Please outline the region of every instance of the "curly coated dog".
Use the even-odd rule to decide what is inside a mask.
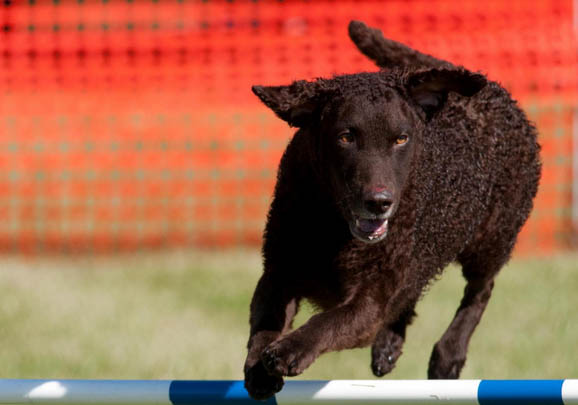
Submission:
[[[300,375],[321,353],[371,345],[371,368],[377,377],[391,371],[400,355],[406,331],[414,315],[415,306],[426,286],[453,260],[461,264],[467,283],[464,296],[451,324],[433,348],[428,369],[429,378],[458,378],[466,359],[468,343],[490,298],[495,276],[509,258],[519,232],[531,211],[541,172],[536,129],[504,88],[487,78],[384,38],[381,32],[354,21],[349,26],[350,36],[360,50],[386,70],[340,76],[273,87],[253,86],[254,93],[283,120],[298,129],[282,157],[264,236],[264,270],[251,302],[250,331],[244,381],[250,396],[262,400],[282,389],[284,376]],[[294,331],[291,323],[303,298],[313,303],[320,311]]]

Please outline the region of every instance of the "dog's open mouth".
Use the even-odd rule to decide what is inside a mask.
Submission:
[[[355,218],[350,224],[350,230],[355,237],[360,240],[367,243],[373,243],[381,241],[386,236],[388,227],[388,219],[381,219]]]

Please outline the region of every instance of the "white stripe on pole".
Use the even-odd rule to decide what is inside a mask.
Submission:
[[[0,404],[44,403],[49,404],[170,404],[169,396],[169,389],[171,381],[112,380],[0,380]]]
[[[409,404],[413,403],[440,402],[451,404],[478,404],[477,397],[477,392],[480,380],[340,380],[336,381],[291,381],[286,384],[282,391],[276,395],[277,403],[281,405],[304,405],[313,402],[348,404],[373,403],[377,402],[384,403],[398,403]]]
[[[572,380],[565,380],[562,386],[562,398],[565,405],[578,404],[578,380],[574,379]]]

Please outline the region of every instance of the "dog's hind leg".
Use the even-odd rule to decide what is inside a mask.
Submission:
[[[456,68],[451,63],[417,51],[406,46],[398,42],[385,38],[380,30],[370,27],[359,21],[351,21],[348,29],[350,38],[361,52],[376,63],[381,68],[388,69],[406,66],[436,68]]]
[[[469,342],[472,335],[481,318],[490,298],[494,283],[494,278],[506,260],[484,260],[477,256],[471,256],[466,259],[460,259],[463,267],[463,274],[467,281],[463,298],[453,320],[441,338],[434,346],[430,359],[428,371],[428,379],[457,379],[465,363]]]

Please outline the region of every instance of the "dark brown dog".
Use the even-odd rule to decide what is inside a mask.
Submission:
[[[264,273],[258,283],[251,306],[251,327],[245,371],[245,386],[253,398],[265,399],[281,389],[284,376],[298,375],[324,352],[371,345],[373,373],[379,377],[391,371],[400,354],[407,327],[414,315],[414,307],[426,285],[452,261],[460,262],[467,282],[464,297],[450,326],[433,348],[428,371],[429,378],[457,378],[465,362],[468,343],[490,297],[495,275],[508,260],[519,231],[529,215],[540,176],[539,148],[534,127],[502,87],[482,76],[384,39],[380,32],[357,22],[350,24],[350,35],[360,49],[390,71],[349,75],[311,82],[299,81],[288,86],[270,87],[255,86],[252,91],[282,119],[299,128],[288,146],[280,164],[276,188],[264,236]],[[321,311],[299,328],[291,332],[292,320],[302,299],[311,300]]]

